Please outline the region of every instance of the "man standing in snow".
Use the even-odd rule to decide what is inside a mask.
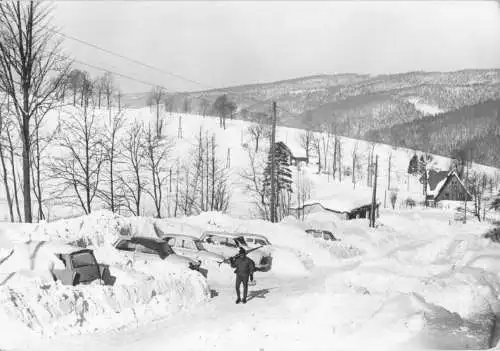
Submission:
[[[230,259],[231,267],[235,268],[236,278],[236,284],[235,284],[237,296],[236,304],[239,304],[241,302],[245,304],[247,300],[248,286],[249,280],[253,282],[253,274],[255,270],[255,264],[253,260],[247,257],[246,252],[244,248],[240,248],[238,255]],[[240,291],[240,287],[243,283],[243,298],[241,301]]]

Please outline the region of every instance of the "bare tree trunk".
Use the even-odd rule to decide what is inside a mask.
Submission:
[[[212,173],[211,176],[212,189],[211,208],[213,211],[215,204],[215,190],[216,192],[215,186],[216,170],[215,141],[215,135],[212,135],[211,156]]]
[[[9,142],[9,146],[10,160],[12,176],[13,177],[14,197],[16,207],[16,211],[18,216],[19,222],[22,222],[22,218],[20,208],[18,195],[18,191],[17,178],[15,168],[15,162],[14,147],[10,133],[9,129],[7,127],[6,129],[7,137]]]
[[[341,141],[339,138],[338,147],[338,158],[339,168],[338,166],[339,172],[339,182],[342,182],[342,148]]]
[[[180,174],[179,167],[179,163],[177,160],[176,178],[176,187],[175,202],[174,213],[174,217],[177,217],[178,208],[179,200],[179,178]]]
[[[8,177],[7,170],[5,162],[5,160],[3,152],[2,144],[0,141],[0,158],[2,165],[3,177],[5,189],[7,200],[9,211],[10,218],[11,222],[14,222],[13,205],[9,187],[8,182]]]

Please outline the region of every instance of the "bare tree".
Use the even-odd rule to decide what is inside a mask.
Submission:
[[[43,208],[44,204],[44,200],[42,182],[43,181],[42,176],[42,155],[55,138],[58,131],[59,125],[55,130],[44,133],[41,133],[42,127],[43,116],[36,114],[34,121],[35,121],[34,136],[32,137],[33,143],[32,159],[31,163],[32,169],[31,168],[33,191],[37,201],[38,211],[38,220],[42,220],[45,219],[45,214]]]
[[[308,130],[306,130],[301,133],[299,137],[299,141],[302,148],[305,150],[306,154],[307,162],[309,162],[310,154],[312,147],[314,135],[312,131]]]
[[[150,125],[145,133],[145,168],[150,173],[151,181],[149,182],[150,186],[146,188],[147,195],[148,193],[155,204],[156,214],[157,218],[161,218],[162,214],[163,194],[164,186],[168,179],[168,174],[167,163],[169,154],[173,147],[173,143],[171,139],[165,138],[158,138],[153,136]]]
[[[105,159],[105,151],[101,132],[101,128],[98,123],[100,118],[96,114],[94,109],[83,108],[69,115],[68,118],[62,121],[60,131],[58,135],[58,145],[61,149],[61,155],[54,157],[51,165],[52,175],[54,179],[59,181],[58,188],[58,197],[67,198],[69,204],[74,204],[76,199],[85,213],[88,214],[92,212],[92,205],[98,193],[101,178],[102,166]],[[66,195],[71,191],[73,195]]]
[[[165,96],[163,102],[166,113],[167,112],[171,115],[173,111],[174,107],[174,98],[171,96]]]
[[[352,180],[353,186],[355,189],[357,180],[356,177],[356,173],[358,162],[358,152],[359,142],[356,141],[352,150]]]
[[[163,87],[157,85],[157,86],[153,87],[148,96],[148,105],[151,106],[155,106],[156,108],[156,134],[157,136],[161,136],[162,126],[160,120],[160,105],[163,100],[164,102],[165,96],[165,91]]]
[[[118,111],[113,117],[110,123],[106,125],[103,137],[103,143],[105,151],[105,161],[108,167],[108,171],[106,177],[109,184],[109,191],[101,190],[100,196],[112,212],[116,212],[120,198],[116,196],[116,191],[115,187],[116,179],[115,175],[116,173],[116,169],[117,159],[119,155],[118,150],[120,147],[120,141],[119,136],[125,121],[125,116],[123,111]]]
[[[218,114],[219,118],[220,126],[226,129],[226,121],[227,117],[231,117],[234,112],[237,108],[236,104],[228,99],[227,93],[218,97],[215,101],[213,105],[214,111]]]
[[[5,125],[6,125],[5,121],[6,117],[3,112],[3,102],[0,106],[0,159],[2,167],[2,175],[7,201],[9,212],[11,222],[14,222],[13,206],[12,199],[10,192],[10,188],[8,180],[8,174],[5,160],[3,138],[4,130],[6,129]]]
[[[77,69],[73,69],[68,75],[66,79],[65,80],[65,84],[69,85],[73,93],[73,106],[76,106],[76,99],[78,91],[81,90],[82,85],[83,77],[85,73],[84,71]]]
[[[139,216],[140,214],[142,196],[146,185],[142,170],[144,169],[146,160],[145,159],[143,150],[144,140],[144,127],[136,122],[127,132],[122,147],[122,153],[124,168],[119,177],[120,182],[122,189],[125,205],[130,212],[135,216]]]
[[[200,103],[200,107],[203,117],[205,117],[209,107],[210,107],[210,104],[208,100],[204,98],[202,98]]]
[[[103,91],[103,79],[102,77],[98,77],[94,79],[93,83],[94,89],[97,99],[98,108],[99,108],[100,110],[101,106]]]
[[[320,174],[322,170],[322,161],[321,144],[320,137],[317,135],[313,135],[312,144],[313,148],[315,151],[317,157],[318,167],[318,174]]]
[[[265,220],[270,220],[270,209],[269,205],[268,192],[264,185],[264,176],[265,160],[258,159],[258,154],[250,149],[248,149],[249,167],[241,171],[240,176],[244,182],[244,190],[253,198],[253,203],[257,210],[260,217]]]
[[[59,52],[59,43],[52,40],[53,34],[49,25],[51,9],[40,2],[33,2],[10,1],[0,3],[0,90],[6,93],[12,100],[14,111],[20,131],[23,148],[22,153],[23,188],[25,221],[32,222],[30,165],[31,157],[31,122],[35,114],[39,113],[44,116],[44,111],[52,109],[57,102],[57,92],[64,83],[69,66]]]
[[[106,97],[107,101],[107,108],[110,109],[111,107],[111,102],[113,94],[115,90],[115,86],[113,77],[111,73],[107,72],[103,75],[101,85],[102,83],[102,89]]]
[[[248,131],[252,137],[254,141],[255,145],[255,152],[258,152],[259,148],[259,142],[261,139],[264,133],[264,127],[262,124],[258,123],[253,123],[248,127]]]
[[[479,221],[481,221],[481,212],[484,206],[484,198],[488,183],[488,178],[486,174],[479,172],[471,172],[467,181],[469,191],[472,193],[474,204],[474,214]],[[484,213],[483,220],[485,216]]]

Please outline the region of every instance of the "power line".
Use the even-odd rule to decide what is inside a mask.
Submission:
[[[55,33],[67,39],[72,40],[109,54],[153,70],[164,73],[169,75],[195,84],[205,88],[216,90],[225,90],[229,93],[233,92],[224,87],[219,89],[189,78],[183,76],[179,74],[174,73],[161,69],[133,58],[128,57],[122,54],[114,52],[110,50],[84,40],[63,33],[54,29],[50,29]],[[124,78],[145,84],[151,86],[160,86],[166,90],[170,90],[158,84],[154,84],[117,72],[113,72],[115,74]],[[74,61],[92,68],[112,72],[111,70],[106,69],[80,61],[75,59]],[[282,111],[295,118],[295,114],[281,106],[276,106]],[[266,104],[272,101],[260,100],[250,97],[249,99],[259,104]]]
[[[81,61],[74,59],[72,59],[73,61],[86,66],[106,72],[108,72],[112,73],[117,76],[141,83],[146,85],[154,87],[159,86],[167,91],[171,90],[165,87],[158,84],[152,83],[136,78],[130,76],[122,73],[118,72],[105,68],[91,64]]]
[[[170,72],[160,68],[155,67],[149,64],[145,63],[133,58],[128,57],[122,54],[114,52],[92,43],[86,41],[63,33],[52,28],[51,31],[67,39],[75,41],[106,53],[123,59],[128,61],[156,71],[161,72],[174,77],[202,86],[212,89],[213,88],[197,81],[185,77],[181,75]]]

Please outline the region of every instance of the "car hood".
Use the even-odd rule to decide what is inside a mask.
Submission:
[[[197,264],[199,263],[196,261],[187,257],[175,254],[171,254],[165,258],[165,261],[175,264],[182,265],[188,267],[190,263]]]
[[[206,259],[220,261],[224,260],[224,256],[220,254],[215,253],[215,252],[204,251],[200,251],[196,254],[202,259]]]

